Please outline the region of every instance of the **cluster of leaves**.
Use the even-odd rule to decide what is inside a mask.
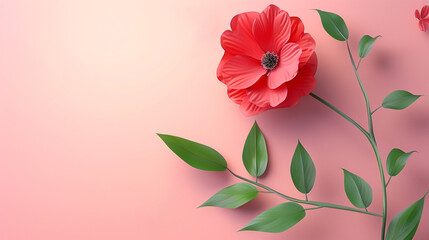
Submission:
[[[158,134],[170,149],[183,160],[191,166],[202,170],[213,171],[224,171],[228,169],[225,159],[215,150],[207,146],[175,136]],[[305,209],[299,204],[292,202],[286,202],[278,205],[262,213],[240,230],[269,232],[273,233],[282,232],[293,226],[305,217]],[[244,145],[242,157],[243,163],[248,173],[257,179],[259,176],[263,175],[267,167],[268,161],[268,155],[265,138],[256,122],[255,122],[248,135]],[[257,197],[260,191],[252,184],[243,182],[232,185],[221,190],[201,205],[200,207],[212,206],[226,208],[236,208],[241,206]],[[306,194],[310,192],[315,182],[316,170],[313,162],[310,156],[299,141],[291,163],[291,171],[292,179],[297,189],[301,192]]]
[[[223,156],[212,148],[186,139],[170,135],[158,134],[159,136],[172,151],[183,160],[190,165],[198,169],[210,171],[222,171],[229,170],[227,164]],[[239,231],[258,231],[276,233],[285,231],[296,224],[305,217],[305,209],[299,204],[292,202],[287,202],[278,205],[264,212],[259,215],[243,228]],[[248,173],[256,179],[265,173],[268,162],[268,153],[265,138],[256,122],[255,122],[248,135],[245,142],[242,155],[243,163]],[[243,182],[232,185],[221,190],[206,201],[200,207],[214,206],[224,208],[237,208],[256,198],[260,192],[253,184]],[[291,173],[293,181],[298,190],[306,194],[310,192],[314,184],[316,172],[314,164],[309,155],[299,141],[291,164]]]
[[[229,170],[226,161],[222,155],[212,148],[186,139],[170,135],[158,134],[159,136],[172,151],[184,161],[191,166],[198,169],[210,171],[222,171]],[[240,230],[269,232],[274,233],[283,232],[296,224],[305,217],[306,211],[299,203],[287,202],[278,205],[262,213]],[[248,173],[256,178],[264,174],[268,163],[268,155],[265,138],[256,122],[255,122],[248,135],[244,145],[242,157],[243,163]],[[290,170],[292,180],[297,190],[306,195],[311,191],[314,185],[316,176],[316,169],[312,159],[302,144],[298,141],[291,163]],[[219,191],[199,207],[206,207],[211,206],[225,208],[237,208],[256,198],[260,191],[250,183],[242,182],[227,187]],[[345,193],[352,204],[358,208],[368,208],[372,201],[372,190],[369,184],[359,176],[343,169]],[[423,206],[423,200],[420,200],[402,212],[393,220],[391,229],[404,229],[409,223],[409,219],[414,219],[413,229],[417,229]],[[398,149],[393,149],[387,159],[388,172],[391,176],[395,176],[404,168],[405,164],[412,152],[406,153]],[[388,230],[394,234],[394,230]]]
[[[326,32],[332,37],[337,40],[342,41],[347,41],[349,38],[349,32],[347,27],[343,19],[337,14],[316,9],[319,14],[321,18],[322,24]],[[407,91],[401,90],[396,90],[386,96],[382,103],[382,107],[386,109],[390,109],[399,110],[405,109],[418,99],[422,95],[415,95]],[[368,35],[364,35],[361,39],[358,46],[358,54],[361,59],[367,57],[376,41],[380,36],[372,37]]]

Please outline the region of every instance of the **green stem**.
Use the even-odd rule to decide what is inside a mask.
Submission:
[[[366,136],[370,143],[376,156],[379,169],[382,182],[383,190],[383,212],[382,219],[383,217],[382,224],[382,240],[384,240],[384,236],[386,223],[387,211],[387,196],[385,188],[385,183],[384,172],[377,146],[374,139],[371,137],[369,133],[353,120],[332,105],[316,95],[312,93],[311,92],[311,96],[336,112],[358,128],[362,133]]]
[[[366,104],[367,113],[368,117],[369,133],[372,138],[374,138],[373,125],[372,121],[370,105],[368,96],[360,78],[359,74],[358,74],[356,66],[350,49],[348,41],[346,41],[349,54],[353,67],[355,74],[362,92],[363,93]]]
[[[387,214],[387,200],[386,185],[383,167],[382,163],[376,142],[373,128],[372,113],[370,108],[370,104],[368,96],[357,71],[357,68],[354,61],[350,48],[348,41],[346,41],[347,47],[353,68],[360,87],[364,96],[366,104],[368,119],[369,132],[370,136],[368,139],[375,153],[379,169],[382,186],[383,194],[383,201],[382,220],[381,239],[384,240],[385,238],[385,233]]]
[[[387,188],[392,178],[392,176],[390,176],[385,186]]]
[[[252,184],[256,186],[260,187],[277,195],[283,198],[293,202],[311,205],[322,207],[337,209],[355,212],[361,213],[374,216],[383,217],[380,215],[375,213],[369,212],[364,211],[359,209],[350,207],[327,203],[314,201],[310,201],[302,200],[285,195],[271,188],[260,183],[258,183],[240,176],[236,174],[229,169],[227,169],[232,175],[244,181]]]
[[[380,106],[378,107],[374,110],[371,112],[371,116],[372,115],[383,106]]]
[[[356,70],[359,69],[359,68],[362,58],[360,58],[357,66]]]
[[[311,96],[320,102],[324,104],[340,115],[355,126],[366,136],[369,137],[369,133],[361,126],[347,115],[329,103],[320,97],[313,93],[310,93],[310,97]]]
[[[324,207],[319,206],[319,207],[308,208],[304,209],[307,211],[308,210],[313,210],[322,208]]]
[[[383,198],[382,221],[382,227],[381,232],[382,236],[381,239],[384,240],[385,236],[386,227],[387,215],[387,199],[386,184],[385,180],[384,171],[381,158],[378,149],[377,145],[375,141],[376,140],[370,140],[371,146],[372,146],[377,159],[380,175],[382,187],[383,194]]]

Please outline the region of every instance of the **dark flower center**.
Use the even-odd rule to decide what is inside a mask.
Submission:
[[[273,52],[267,52],[262,56],[261,63],[262,65],[265,69],[270,70],[274,69],[278,63],[279,57]]]

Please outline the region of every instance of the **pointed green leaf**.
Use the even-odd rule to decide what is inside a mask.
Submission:
[[[421,217],[423,209],[425,198],[427,194],[426,192],[425,196],[395,216],[391,221],[388,228],[386,235],[386,240],[409,240],[413,239],[418,227]]]
[[[347,40],[349,38],[349,34],[348,29],[343,19],[338,15],[330,12],[326,12],[321,10],[315,9],[319,14],[324,28],[327,33],[336,40],[343,41]]]
[[[220,153],[213,149],[209,147],[189,140],[174,136],[170,135],[158,134],[158,135],[164,142],[174,153],[191,166],[198,169],[210,171],[225,171],[227,167],[226,161]]]
[[[277,233],[282,232],[292,227],[305,217],[305,212],[304,208],[300,205],[296,203],[290,202],[282,203],[260,214],[242,229],[239,231],[256,231],[273,233]]]
[[[258,189],[254,186],[250,184],[246,183],[238,183],[231,186],[222,189],[200,206],[201,207],[212,206],[226,208],[235,208],[239,207],[252,200],[258,196]]]
[[[399,174],[405,166],[408,160],[408,158],[416,151],[412,151],[407,153],[399,149],[396,148],[391,150],[387,158],[386,165],[387,171],[390,176],[395,176]]]
[[[316,170],[313,162],[310,156],[306,150],[299,141],[296,148],[291,162],[291,166],[290,170],[292,179],[295,186],[299,191],[305,194],[309,193],[312,189],[315,181],[316,174]]]
[[[251,176],[257,177],[261,176],[265,172],[267,165],[268,161],[268,157],[266,144],[265,139],[259,127],[255,120],[255,122],[248,135],[245,143],[242,155],[243,162],[247,171],[248,171]]]
[[[371,188],[369,184],[360,177],[344,169],[343,168],[344,174],[344,181],[345,191],[348,198],[352,204],[358,208],[367,208],[372,203],[373,193]]]
[[[374,38],[368,35],[366,35],[361,38],[361,39],[358,46],[358,53],[360,57],[360,58],[364,58],[368,55],[372,48],[377,38],[381,36],[374,37]]]
[[[398,90],[391,93],[387,96],[385,98],[383,101],[382,106],[383,108],[390,109],[401,110],[406,108],[409,106],[418,99],[422,95],[414,95],[409,92],[402,90]]]

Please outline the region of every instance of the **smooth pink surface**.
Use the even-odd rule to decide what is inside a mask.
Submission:
[[[315,8],[336,12],[343,16],[349,27],[351,48],[356,49],[360,38],[363,34],[381,35],[367,59],[362,62],[360,72],[374,108],[392,91],[400,88],[425,96],[404,111],[380,110],[375,115],[375,129],[383,160],[391,148],[397,147],[406,151],[417,150],[401,174],[393,179],[389,187],[389,219],[408,205],[421,197],[429,188],[429,74],[428,70],[429,34],[418,30],[414,11],[427,1],[309,1],[229,1],[180,1],[39,0],[0,0],[0,240],[114,240],[226,239],[231,240],[292,239],[296,240],[379,239],[379,218],[354,213],[325,209],[309,212],[303,221],[287,232],[276,234],[237,231],[262,211],[283,201],[275,196],[265,195],[239,209],[196,208],[213,194],[237,180],[226,173],[205,172],[191,168],[176,157],[154,133],[159,132],[178,135],[204,143],[217,149],[225,156],[233,170],[247,177],[241,162],[241,152],[247,133],[256,118],[267,139],[270,161],[266,175],[260,181],[294,197],[303,197],[294,187],[289,175],[289,165],[298,137],[312,156],[317,169],[316,183],[309,199],[350,205],[343,191],[341,167],[360,175],[372,185],[375,199],[369,210],[381,213],[381,192],[376,161],[366,140],[353,126],[310,97],[305,97],[293,108],[272,110],[255,117],[244,117],[236,105],[226,96],[226,87],[216,79],[216,68],[223,54],[219,38],[235,14],[247,11],[262,11],[270,2],[301,18],[317,43],[316,51],[319,59],[316,92],[366,126],[364,102],[350,64],[344,43],[334,40],[324,32]],[[429,199],[415,240],[423,240],[429,237]]]

